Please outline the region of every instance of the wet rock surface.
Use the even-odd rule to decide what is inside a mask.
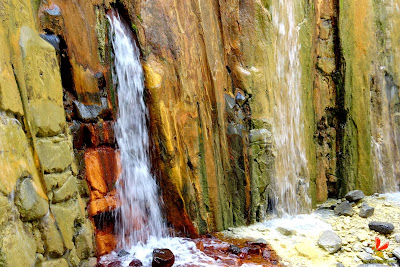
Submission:
[[[173,265],[175,261],[175,257],[171,250],[167,249],[155,249],[154,251],[153,249],[153,254],[152,267],[169,267]]]

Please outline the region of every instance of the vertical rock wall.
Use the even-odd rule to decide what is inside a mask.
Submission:
[[[74,158],[71,134],[66,122],[63,104],[63,93],[59,67],[54,47],[40,37],[37,30],[36,7],[30,1],[18,0],[6,0],[0,2],[0,45],[1,49],[0,62],[0,174],[0,208],[2,216],[0,222],[0,266],[31,266],[35,264],[39,266],[83,266],[93,265],[93,259],[89,260],[94,254],[92,223],[87,218],[85,201],[81,198],[80,187],[85,184],[78,181],[76,167],[73,162]]]

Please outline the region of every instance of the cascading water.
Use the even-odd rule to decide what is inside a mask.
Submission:
[[[384,0],[382,4],[387,15],[378,19],[385,20],[379,23],[386,25],[382,36],[385,40],[383,49],[387,50],[382,59],[383,64],[376,69],[376,79],[375,86],[371,92],[371,124],[373,157],[374,171],[374,178],[376,182],[378,192],[384,193],[398,191],[397,181],[400,171],[398,166],[400,158],[398,147],[396,143],[396,133],[395,116],[393,108],[391,104],[397,97],[399,89],[397,85],[393,82],[393,78],[390,74],[394,62],[393,55],[394,53],[392,45],[393,41],[392,33],[394,29],[393,18],[399,15],[399,5],[395,4],[393,0]]]
[[[122,171],[116,186],[122,204],[117,213],[117,232],[119,236],[119,247],[126,249],[139,242],[145,242],[150,236],[160,238],[166,233],[159,204],[158,188],[155,179],[150,172],[149,150],[149,137],[146,125],[147,109],[144,99],[144,75],[139,56],[139,52],[130,30],[121,20],[116,13],[108,17],[111,25],[111,40],[114,52],[114,85],[118,93],[118,104],[119,108],[118,117],[115,127],[115,132],[120,154]]]
[[[301,112],[302,108],[301,81],[301,68],[299,60],[299,51],[300,47],[295,15],[295,0],[275,0],[272,9],[273,24],[277,32],[275,60],[276,58],[276,77],[274,93],[275,107],[274,112],[275,126],[273,135],[276,148],[275,169],[275,176],[272,182],[275,189],[275,207],[279,215],[286,214],[296,214],[309,211],[311,207],[311,201],[308,195],[309,180],[306,155],[306,150],[304,144],[303,127]]]

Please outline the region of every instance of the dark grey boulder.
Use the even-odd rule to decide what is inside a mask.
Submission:
[[[334,214],[339,216],[341,215],[348,216],[352,216],[354,212],[352,206],[348,201],[345,201],[335,207],[334,212]]]
[[[373,230],[382,234],[388,234],[392,233],[394,229],[394,225],[390,223],[386,222],[381,222],[373,221],[368,224],[370,230]]]
[[[359,213],[359,216],[363,218],[367,218],[373,215],[374,213],[374,208],[369,206],[368,204],[364,203],[363,203]]]
[[[351,202],[355,202],[360,200],[364,198],[365,197],[364,193],[360,190],[355,190],[348,192],[345,196],[346,200],[350,201]]]

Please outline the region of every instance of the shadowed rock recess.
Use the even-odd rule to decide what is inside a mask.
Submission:
[[[121,170],[118,147],[114,135],[114,125],[118,110],[118,101],[113,82],[113,52],[109,37],[109,23],[105,15],[114,8],[130,26],[141,53],[141,61],[145,74],[145,97],[149,112],[148,126],[150,138],[152,171],[158,182],[162,199],[164,216],[169,225],[183,235],[194,237],[206,233],[261,221],[277,210],[276,169],[277,150],[274,135],[277,131],[277,97],[281,92],[275,83],[277,67],[278,30],[274,25],[273,7],[280,1],[272,0],[250,0],[242,1],[220,0],[183,1],[167,0],[0,0],[0,212],[0,266],[92,266],[97,262],[94,257],[109,253],[116,245],[114,211],[122,205],[114,188]],[[299,196],[306,187],[313,206],[330,198],[342,198],[351,190],[362,190],[367,196],[377,192],[395,191],[400,184],[400,101],[399,96],[400,74],[400,17],[393,1],[363,0],[293,0],[293,20],[298,36],[298,47],[301,132],[305,149],[305,171],[308,185],[293,185]]]

